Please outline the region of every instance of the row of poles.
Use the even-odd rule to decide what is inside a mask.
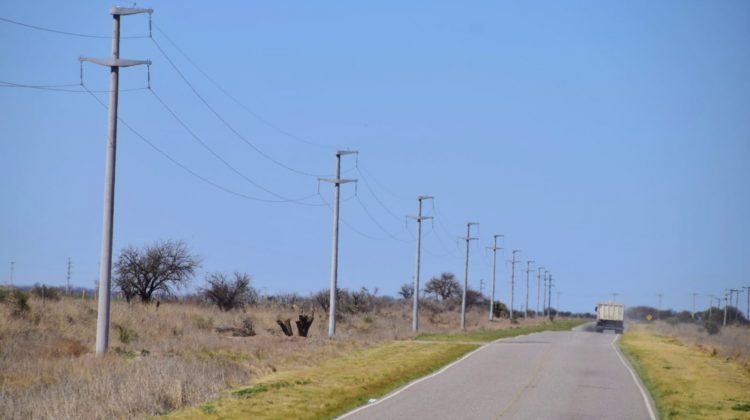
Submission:
[[[336,179],[323,178],[319,180],[334,184],[333,229],[333,235],[328,336],[334,338],[336,331],[336,309],[338,266],[339,221],[340,203],[340,185],[358,181],[354,179],[340,179],[342,156],[359,153],[355,151],[346,151],[336,151]],[[417,222],[416,243],[416,264],[413,287],[412,330],[416,333],[419,329],[419,301],[421,258],[421,229],[422,221],[433,219],[433,216],[424,216],[422,212],[424,200],[434,200],[433,196],[421,195],[417,197],[418,203],[418,211],[417,216],[407,216]],[[467,222],[466,227],[466,236],[459,239],[466,242],[465,253],[464,282],[463,287],[460,320],[461,331],[466,329],[466,310],[469,270],[470,242],[480,238],[471,236],[473,226],[478,226],[479,222]],[[494,320],[494,301],[496,281],[497,251],[504,249],[498,246],[498,239],[504,236],[497,234],[493,236],[493,245],[487,248],[493,251],[492,288],[490,299],[489,316],[490,321]],[[511,264],[511,281],[509,317],[512,322],[514,318],[515,274],[516,256],[521,250],[513,250]],[[551,291],[553,283],[552,275],[545,269],[544,277],[545,305],[545,317],[551,317]],[[526,270],[526,303],[524,313],[524,319],[529,316],[529,277],[533,260],[528,260]],[[541,274],[545,267],[539,267],[537,275],[537,307],[536,314],[539,314],[539,303],[541,291]]]
[[[120,32],[122,16],[147,13],[152,14],[154,9],[118,7],[111,7],[110,12],[113,18],[112,55],[110,58],[94,58],[80,57],[81,62],[87,61],[110,68],[110,98],[108,110],[108,137],[106,157],[100,275],[99,279],[96,348],[96,354],[100,356],[107,352],[109,339],[111,275],[113,236],[114,202],[117,134],[117,124],[119,73],[119,68],[143,65],[151,66],[150,60],[129,60],[120,58]],[[333,231],[328,337],[334,337],[336,330],[339,224],[340,198],[340,185],[357,181],[356,179],[341,179],[341,157],[356,154],[356,151],[342,150],[336,152],[336,178],[319,180],[334,184]],[[419,295],[421,236],[421,222],[432,217],[422,215],[422,204],[424,200],[432,200],[432,196],[418,196],[419,211],[417,216],[411,217],[417,221],[417,243],[416,272],[414,277],[413,328],[415,332],[419,330]],[[461,330],[465,329],[466,307],[466,294],[468,283],[469,243],[479,238],[471,237],[471,227],[479,224],[471,221],[467,226],[466,247],[465,271],[461,313]],[[493,246],[488,248],[493,251],[493,278],[492,295],[490,301],[490,320],[494,319],[494,302],[496,263],[496,252],[503,248],[497,247],[497,239],[503,235],[495,235]],[[514,249],[512,261],[510,319],[514,319],[513,307],[516,255],[519,251]],[[552,288],[552,276],[545,270],[545,304]],[[530,265],[533,261],[527,261],[527,291],[525,316],[528,316],[528,286]],[[545,315],[549,314],[549,305],[545,305],[546,311]],[[541,266],[537,278],[541,277]]]

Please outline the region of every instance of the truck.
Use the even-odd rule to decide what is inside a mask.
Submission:
[[[595,328],[598,333],[608,329],[613,330],[618,334],[622,334],[624,327],[624,305],[613,301],[605,301],[598,304],[595,309],[596,313],[596,324]]]

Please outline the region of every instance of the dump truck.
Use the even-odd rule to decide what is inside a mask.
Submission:
[[[598,304],[596,308],[596,332],[602,332],[608,329],[613,330],[618,334],[622,334],[624,327],[624,305],[613,301],[606,301]]]

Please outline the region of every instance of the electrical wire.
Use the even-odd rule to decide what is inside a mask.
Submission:
[[[197,64],[185,51],[181,48],[158,26],[153,24],[157,31],[198,71],[222,93],[253,117],[264,124],[285,136],[301,143],[320,148],[332,150],[338,149],[334,146],[310,141],[283,129],[257,113],[243,103],[223,87]]]
[[[86,91],[78,89],[68,89],[68,87],[81,87],[80,83],[71,84],[49,85],[37,85],[23,84],[5,81],[0,81],[0,87],[15,88],[25,88],[39,90],[74,93],[87,93]],[[147,90],[147,86],[138,88],[120,89],[119,92],[129,92]],[[111,93],[111,90],[92,90],[93,93]]]
[[[97,35],[79,33],[59,30],[54,29],[30,24],[2,17],[0,17],[0,21],[36,30],[59,34],[70,36],[80,37],[84,38],[105,39],[111,39],[111,36]],[[120,39],[138,39],[149,38],[149,35],[140,35],[138,36],[124,36]]]
[[[389,237],[377,237],[363,232],[357,229],[344,218],[339,214],[339,221],[343,224],[350,230],[356,234],[368,239],[380,241],[389,240]],[[328,207],[332,212],[333,210],[332,204],[324,200],[322,196],[319,196],[322,203]]]
[[[238,131],[214,108],[207,101],[197,90],[194,86],[186,77],[160,45],[154,38],[151,38],[152,42],[174,70],[187,85],[190,89],[214,116],[243,142],[261,156],[279,166],[287,170],[298,174],[317,178],[329,176],[330,175],[317,174],[293,168],[274,158],[262,150],[257,146],[251,142]]]
[[[372,188],[367,178],[359,169],[359,165],[357,165],[355,169],[356,169],[366,188],[375,199],[378,204],[392,217],[400,222],[402,218],[398,216],[387,207],[377,195]]]
[[[214,150],[186,124],[166,103],[153,89],[149,89],[151,93],[154,97],[165,109],[202,147],[223,164],[233,172],[255,187],[275,197],[280,200],[311,206],[320,206],[320,204],[305,203],[301,200],[309,199],[316,194],[296,199],[289,198],[275,192],[253,180],[240,171],[232,165]]]
[[[365,213],[372,222],[384,233],[389,237],[397,241],[408,243],[412,241],[402,239],[396,236],[399,233],[403,232],[407,229],[405,228],[395,233],[392,233],[387,230],[377,221],[364,204],[358,194],[356,197],[357,201],[362,208]]]
[[[253,201],[269,203],[287,203],[287,201],[275,200],[267,199],[248,195],[228,188],[206,178],[192,170],[162,150],[135,129],[122,118],[118,116],[118,121],[141,140],[168,160],[202,182],[226,193],[239,197]],[[83,85],[83,87],[90,96],[105,109],[108,109],[107,105],[98,98],[93,92]]]

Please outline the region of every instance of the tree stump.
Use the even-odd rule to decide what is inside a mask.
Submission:
[[[282,321],[281,319],[277,319],[277,323],[281,328],[283,332],[286,336],[293,336],[294,334],[292,328],[290,319],[287,319]]]
[[[312,324],[314,320],[314,311],[313,314],[309,316],[304,314],[300,314],[297,321],[295,321],[298,331],[298,335],[302,337],[307,337],[308,335],[309,329]]]

